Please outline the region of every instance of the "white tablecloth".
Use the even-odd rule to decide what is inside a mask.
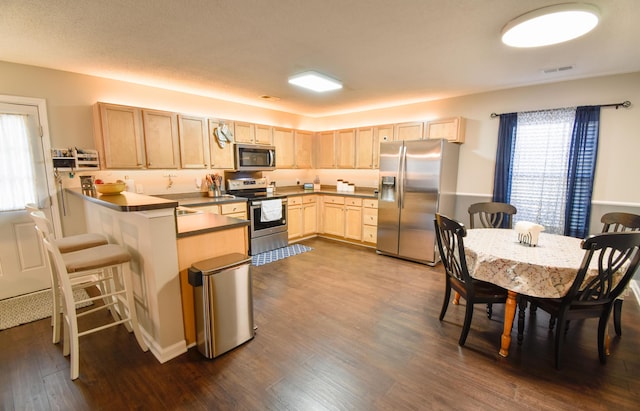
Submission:
[[[537,247],[531,247],[518,242],[518,236],[514,229],[469,229],[464,239],[466,259],[471,276],[477,279],[493,283],[520,294],[545,298],[558,298],[564,296],[572,285],[586,251],[580,247],[581,240],[576,238],[544,233],[540,233]],[[597,263],[592,259],[592,271],[597,274]]]

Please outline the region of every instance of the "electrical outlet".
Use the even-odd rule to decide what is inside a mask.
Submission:
[[[144,192],[143,185],[141,184],[136,184],[136,193],[142,194]]]

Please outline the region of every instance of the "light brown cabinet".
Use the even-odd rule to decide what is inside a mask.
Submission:
[[[161,169],[172,168],[179,168],[179,149],[178,122],[176,113],[161,111],[142,109],[145,144],[146,162],[147,168]]]
[[[338,196],[323,196],[322,227],[322,233],[344,238],[345,230],[344,197]]]
[[[454,118],[449,118],[430,121],[427,124],[427,139],[438,139],[443,138],[455,143],[464,143],[465,136],[466,120],[462,117],[452,117]]]
[[[202,206],[192,206],[188,207],[191,208],[210,213],[214,214],[223,215],[230,217],[243,219],[247,219],[247,205],[244,201],[242,202],[234,202],[219,204],[214,204]]]
[[[210,151],[210,160],[211,168],[216,169],[234,169],[234,159],[233,144],[226,142],[223,147],[218,140],[215,133],[216,128],[221,127],[224,123],[229,127],[233,128],[233,122],[209,119],[209,125],[208,136]]]
[[[238,143],[254,144],[255,140],[255,128],[254,124],[236,121],[234,123],[234,141]]]
[[[317,196],[313,195],[306,195],[302,196],[293,196],[288,198],[288,239],[297,239],[315,235],[317,231],[318,224],[317,223],[318,218],[317,213]]]
[[[296,164],[296,160],[295,139],[293,129],[275,128],[273,131],[273,142],[276,149],[276,169],[287,168],[295,168]]]
[[[335,155],[336,151],[335,138],[335,131],[329,131],[327,132],[321,132],[316,135],[316,167],[321,169],[326,168],[336,168]]]
[[[374,199],[363,199],[362,218],[362,241],[371,245],[375,245],[377,242],[377,232],[378,210],[378,200]]]
[[[335,133],[336,159],[337,168],[345,168],[350,169],[355,168],[356,158],[356,133],[354,129],[348,129],[346,130],[340,130]]]
[[[345,224],[344,235],[346,239],[360,241],[362,238],[362,217],[363,213],[362,208],[362,198],[355,198],[347,197],[345,200]]]
[[[362,169],[370,169],[378,167],[379,147],[378,138],[373,127],[368,127],[366,128],[360,128],[356,130],[356,159],[355,168]]]
[[[273,127],[269,126],[261,125],[255,125],[255,143],[263,145],[273,145]]]
[[[299,169],[309,169],[313,168],[313,153],[314,135],[312,132],[297,130],[294,132],[295,138],[294,142],[295,156],[295,167]]]
[[[144,137],[142,119],[142,110],[138,108],[104,103],[97,103],[94,107],[94,133],[96,137],[96,147],[100,153],[99,157],[102,168],[113,169],[136,169],[145,167]]]
[[[207,129],[207,119],[201,117],[197,117],[182,115],[178,115],[178,124],[180,144],[180,162],[182,168],[195,169],[199,169],[208,168],[210,155],[209,150],[209,145]]]
[[[415,140],[419,140],[424,138],[424,122],[408,122],[406,123],[395,124],[395,132],[394,136],[396,141]]]

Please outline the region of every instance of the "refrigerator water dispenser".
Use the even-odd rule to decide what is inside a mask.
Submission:
[[[395,196],[396,176],[383,176],[381,179],[381,192],[380,199],[383,201],[395,201]]]

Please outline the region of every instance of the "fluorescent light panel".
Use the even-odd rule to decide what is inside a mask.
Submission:
[[[529,12],[509,22],[502,30],[502,39],[503,43],[510,46],[528,48],[556,44],[574,39],[587,33],[597,26],[599,18],[599,11],[595,6],[579,3],[569,3],[546,7]]]
[[[288,82],[292,84],[318,92],[324,92],[343,88],[342,87],[342,83],[329,77],[313,71],[307,71],[309,72],[300,73],[289,78]]]

